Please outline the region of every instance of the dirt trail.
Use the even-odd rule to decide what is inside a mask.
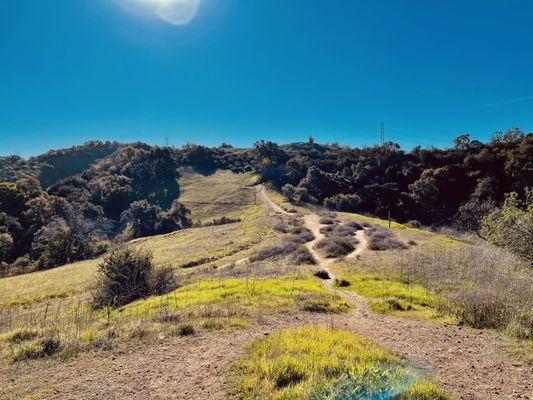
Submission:
[[[320,216],[316,214],[306,214],[303,218],[306,227],[314,234],[315,238],[313,241],[306,243],[306,246],[318,262],[319,266],[326,270],[330,276],[329,283],[335,279],[335,274],[327,267],[338,259],[335,258],[324,258],[314,247],[316,243],[324,238],[325,236],[319,229],[326,225],[320,224]],[[356,231],[355,237],[358,242],[356,249],[351,253],[344,258],[351,259],[355,258],[368,248],[368,242],[363,230]]]
[[[270,208],[276,212],[281,213],[286,215],[290,215],[290,214],[273,201],[268,194],[264,185],[258,185],[258,191],[262,199]]]
[[[276,213],[280,213],[286,215],[291,215],[283,209],[272,200],[269,196],[264,185],[260,184],[261,185],[255,186],[255,189],[264,203],[271,209]],[[249,263],[249,257],[245,257],[229,263],[224,264],[217,268],[219,270],[229,267],[231,265],[235,265],[239,266]]]

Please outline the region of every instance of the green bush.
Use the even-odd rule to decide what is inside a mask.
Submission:
[[[114,250],[104,258],[103,262],[99,266],[99,273],[96,290],[93,299],[93,304],[96,308],[107,307],[105,306],[114,307],[124,305],[134,300],[148,296],[151,292],[150,281],[153,269],[152,256],[149,252],[135,250],[128,247],[118,249]]]
[[[507,249],[533,265],[533,188],[526,188],[526,197],[524,201],[519,200],[517,193],[508,193],[501,209],[495,209],[482,219],[481,226],[482,235],[490,242],[496,245]]]

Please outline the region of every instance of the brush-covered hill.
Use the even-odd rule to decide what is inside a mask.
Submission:
[[[75,146],[65,149],[51,150],[43,154],[30,158],[26,160],[19,156],[12,156],[0,157],[0,181],[9,182],[15,182],[20,179],[29,178],[34,178],[39,180],[40,184],[43,188],[47,188],[62,179],[82,172],[97,161],[103,159],[117,150],[122,145],[116,142],[89,141],[81,145]]]
[[[143,143],[121,144],[114,142],[92,142],[62,150],[51,151],[27,160],[15,156],[0,158],[0,274],[15,274],[44,269],[74,261],[92,258],[106,251],[110,244],[152,235],[172,232],[192,225],[203,217],[191,216],[189,208],[181,200],[180,177],[182,168],[191,168],[207,176],[218,171],[230,171],[237,174],[255,172],[261,181],[280,191],[293,205],[315,204],[339,211],[359,212],[427,225],[444,225],[461,220],[460,227],[478,231],[481,217],[503,203],[508,193],[514,193],[518,202],[527,200],[527,186],[533,182],[533,135],[516,129],[496,134],[487,144],[473,140],[467,135],[458,136],[452,147],[443,149],[417,147],[407,153],[394,143],[362,148],[353,148],[336,144],[318,144],[312,141],[280,145],[266,141],[258,141],[252,148],[238,149],[226,144],[213,148],[196,145],[186,145],[180,148],[151,146]],[[188,203],[203,194],[188,192]],[[210,198],[207,203],[224,199]]]

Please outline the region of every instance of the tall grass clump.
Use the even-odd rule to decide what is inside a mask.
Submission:
[[[461,322],[477,328],[492,328],[503,329],[516,336],[523,338],[533,338],[533,275],[524,263],[506,251],[486,245],[484,246],[468,246],[446,249],[418,249],[403,253],[392,261],[392,268],[400,272],[403,280],[422,284],[440,294],[446,300],[441,302],[440,307],[457,316]]]
[[[411,366],[397,355],[382,348],[373,342],[345,330],[307,326],[303,327],[284,329],[252,342],[248,345],[245,355],[232,365],[228,393],[232,399],[313,399],[357,399],[361,400],[380,399],[394,399],[405,393],[404,400],[445,400],[449,397],[429,397],[441,391],[436,385],[431,393],[428,386],[417,388],[417,382],[426,382],[422,371]],[[421,396],[421,390],[426,390],[427,396]]]

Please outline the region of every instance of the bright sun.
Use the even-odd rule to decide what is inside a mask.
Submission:
[[[175,25],[183,25],[187,24],[193,20],[197,13],[200,5],[201,0],[133,0],[133,2],[149,10],[154,13],[160,18],[166,22]]]

